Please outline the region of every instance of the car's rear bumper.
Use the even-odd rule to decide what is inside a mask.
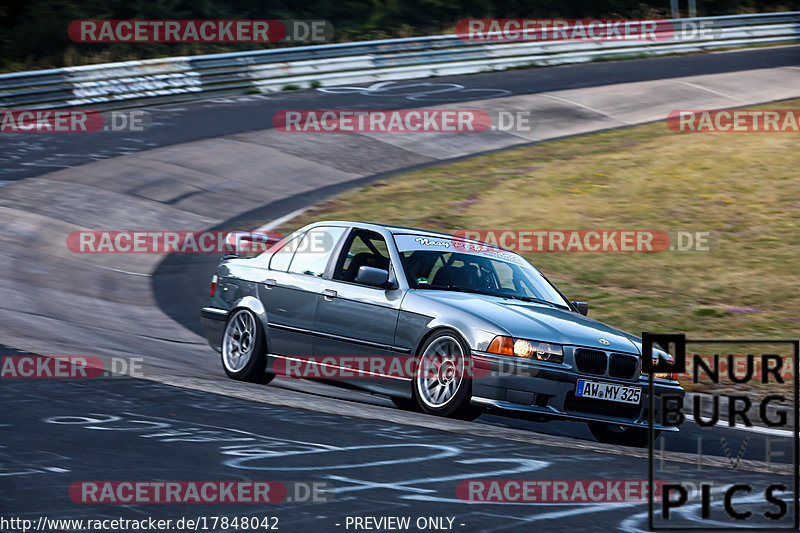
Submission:
[[[210,307],[202,308],[201,315],[201,322],[205,336],[210,346],[216,350],[221,352],[221,344],[225,326],[229,314],[228,310]]]
[[[603,422],[633,427],[649,428],[648,413],[649,400],[647,380],[624,380],[603,376],[578,374],[569,368],[539,365],[481,352],[472,352],[476,368],[489,372],[477,372],[472,382],[473,392],[472,403],[488,409],[523,415],[527,413],[536,418],[556,418]],[[642,399],[637,405],[575,396],[576,383],[579,378],[632,387],[642,387]],[[655,394],[653,424],[655,429],[666,431],[678,431],[677,427],[661,425],[662,397],[666,395],[683,397],[685,393],[677,383],[658,380],[654,385]]]

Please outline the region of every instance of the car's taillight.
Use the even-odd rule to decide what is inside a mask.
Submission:
[[[213,275],[212,277],[210,291],[210,297],[213,297],[215,294],[217,282],[217,275]]]

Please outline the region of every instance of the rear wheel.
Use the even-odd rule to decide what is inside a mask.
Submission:
[[[466,420],[473,420],[482,414],[480,410],[470,405],[472,383],[470,378],[471,362],[468,346],[454,333],[443,331],[432,336],[423,346],[419,360],[419,368],[414,380],[414,395],[421,410],[429,414]]]
[[[238,380],[264,384],[268,383],[274,378],[274,374],[265,372],[266,366],[266,344],[263,331],[257,317],[250,311],[246,309],[240,309],[233,312],[229,318],[223,335],[221,357],[224,370],[230,378]]]
[[[596,422],[587,422],[588,427],[593,436],[600,442],[609,444],[624,445],[632,447],[644,447],[648,445],[649,441],[648,429],[634,428],[612,424]],[[657,438],[661,431],[656,431],[654,437]]]

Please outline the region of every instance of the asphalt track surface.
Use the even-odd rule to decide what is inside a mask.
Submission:
[[[278,379],[269,389],[310,396],[321,406],[336,402],[348,407],[336,414],[275,406],[135,380],[112,379],[90,381],[4,381],[0,389],[2,443],[0,511],[21,516],[40,516],[44,508],[59,518],[156,515],[160,518],[185,515],[187,506],[92,506],[71,504],[65,490],[76,479],[299,479],[275,474],[274,465],[263,470],[233,467],[218,442],[195,445],[184,441],[163,442],[132,431],[87,429],[85,425],[48,423],[54,417],[77,417],[98,412],[146,426],[143,422],[171,418],[183,428],[209,425],[225,431],[250,432],[255,443],[276,445],[283,453],[297,440],[322,450],[333,446],[357,457],[356,463],[323,453],[306,479],[325,480],[342,490],[332,502],[312,505],[275,504],[282,531],[306,531],[311,523],[321,531],[337,531],[346,515],[453,516],[465,531],[530,530],[538,521],[549,521],[548,527],[606,531],[612,528],[635,530],[646,527],[646,506],[538,506],[463,504],[453,496],[456,480],[493,477],[549,479],[617,479],[646,477],[646,459],[597,453],[584,424],[565,422],[542,424],[487,415],[468,426],[478,429],[438,431],[430,416],[392,411],[384,399],[312,383]],[[375,108],[358,93],[340,94],[303,91],[258,97],[226,98],[208,102],[191,102],[149,109],[156,121],[152,129],[133,140],[123,134],[51,137],[35,140],[14,136],[0,137],[2,179],[10,183],[52,170],[161,146],[267,128],[273,112],[288,108]],[[479,82],[484,94],[466,91],[426,96],[425,105],[490,98],[502,91],[509,95],[692,75],[797,65],[800,46],[761,50],[546,68],[419,81],[440,83]],[[155,271],[152,282],[158,304],[167,314],[188,329],[198,331],[197,310],[202,304],[209,274],[218,258],[170,256]],[[711,436],[690,430],[664,440],[667,451],[696,453],[698,435],[704,438],[704,454],[721,458],[720,468],[684,469],[677,475],[683,480],[727,482],[733,476],[759,483],[788,477],[762,471],[749,473],[725,468],[724,437],[735,456],[745,435],[750,438],[742,459],[764,462],[767,433],[715,428]],[[278,217],[359,182],[328,186],[266,206],[238,218]],[[385,468],[365,465],[415,456],[413,450],[450,446],[459,450],[456,455]],[[381,108],[392,109],[419,105],[414,96],[402,93],[381,95]],[[579,443],[561,448],[524,442],[523,432]],[[395,424],[380,417],[371,420],[355,411],[381,409],[403,420]],[[192,514],[236,515],[236,509],[209,508],[198,513],[191,505]],[[783,444],[783,457],[772,458],[775,463],[791,462],[791,452]],[[283,455],[269,455],[267,463],[281,463]],[[498,438],[479,434],[496,427]],[[2,354],[18,354],[11,347]]]
[[[589,449],[554,450],[511,441],[260,404],[123,377],[93,380],[23,380],[3,386],[3,445],[1,449],[3,489],[0,513],[36,521],[41,517],[64,519],[142,518],[171,519],[219,516],[278,517],[280,531],[347,531],[347,517],[364,516],[434,517],[453,520],[448,530],[469,532],[528,531],[541,526],[548,530],[637,531],[647,528],[648,503],[464,503],[457,484],[477,479],[604,480],[646,479],[642,459],[615,454],[613,461]],[[273,504],[122,504],[76,503],[67,495],[73,482],[106,480],[219,480],[327,483],[334,497],[326,502],[279,501]],[[671,463],[668,470],[656,469],[656,480],[715,484],[711,519],[729,525],[718,489],[730,482],[731,470],[719,468],[699,470],[692,463]],[[736,481],[752,485],[754,494],[734,499],[737,505],[755,512],[747,525],[771,525],[759,514],[773,509],[760,494],[771,483],[791,484],[791,476],[736,471]],[[669,525],[695,526],[707,524],[699,518],[699,505],[694,503]],[[411,527],[410,531],[430,529]]]

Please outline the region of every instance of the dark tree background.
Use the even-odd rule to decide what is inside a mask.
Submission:
[[[565,18],[603,17],[612,18],[656,18],[669,16],[669,0],[645,3],[636,0],[296,0],[0,0],[0,71],[76,65],[97,62],[251,49],[261,45],[157,44],[76,44],[69,40],[66,31],[70,21],[82,19],[323,19],[334,23],[336,42],[452,32],[458,20],[471,17],[528,18],[560,17]],[[702,16],[768,11],[800,10],[800,0],[698,0],[698,14]],[[681,9],[686,9],[687,0],[680,0]]]

